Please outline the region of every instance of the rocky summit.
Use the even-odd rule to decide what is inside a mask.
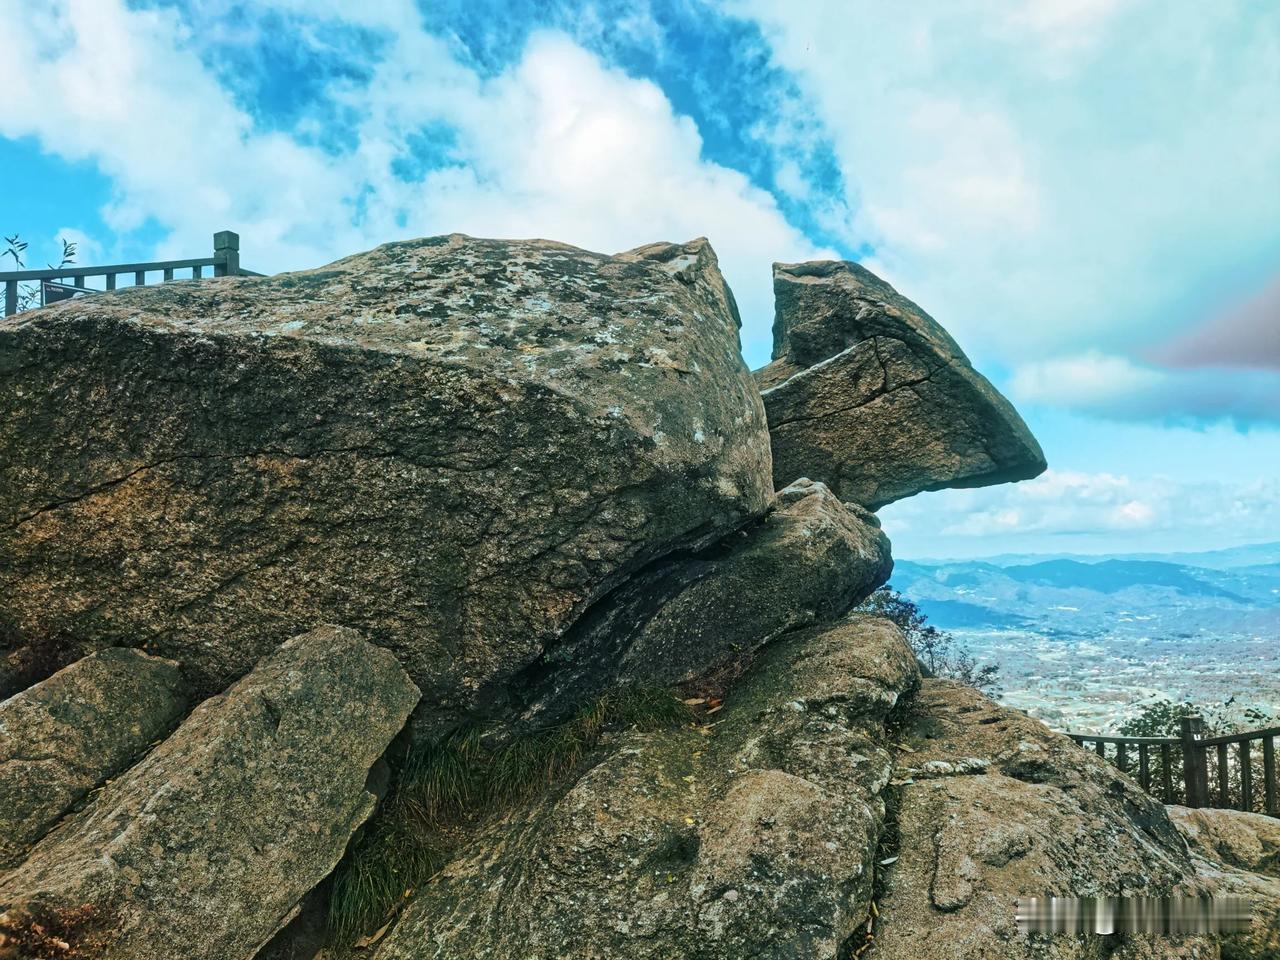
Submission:
[[[0,847],[0,958],[324,960],[647,960],[1266,957],[1280,905],[1272,821],[1246,814],[1166,808],[1091,752],[966,686],[925,675],[897,625],[856,609],[891,573],[890,545],[871,510],[922,490],[1027,479],[1046,467],[1027,426],[933,319],[862,267],[844,262],[777,266],[774,362],[752,375],[740,357],[738,310],[708,242],[656,243],[610,257],[547,241],[494,241],[454,235],[390,244],[304,273],[180,282],[81,298],[0,322]],[[1256,927],[1233,938],[1027,938],[1016,930],[1017,896],[1246,893],[1259,903]]]

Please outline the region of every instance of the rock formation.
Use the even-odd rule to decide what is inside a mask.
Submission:
[[[757,372],[772,436],[774,482],[779,488],[800,475],[820,479],[842,498],[873,509],[922,491],[998,483],[1033,478],[1046,468],[1043,452],[1015,410],[970,363],[955,341],[927,314],[873,274],[854,263],[825,261],[774,265],[775,316],[773,362]]]
[[[1213,895],[1228,895],[1247,898],[1252,905],[1253,921],[1250,931],[1223,938],[1222,953],[1224,960],[1239,958],[1260,958],[1266,960],[1280,956],[1280,819],[1253,813],[1222,809],[1191,809],[1179,806],[1169,806],[1170,817],[1185,839],[1196,867],[1198,892]]]
[[[883,620],[859,616],[846,622],[797,634],[766,648],[711,729],[620,735],[609,745],[608,754],[569,787],[552,793],[497,824],[450,864],[406,912],[377,954],[378,960],[418,960],[463,957],[532,960],[621,957],[651,960],[769,956],[783,958],[833,957],[867,912],[884,813],[881,797],[893,762],[885,741],[885,718],[918,678],[915,660],[897,628]]]
[[[546,241],[486,241],[455,235],[393,244],[305,273],[121,291],[18,317],[0,326],[0,585],[5,618],[29,644],[68,634],[83,648],[133,644],[178,660],[204,693],[220,689],[286,638],[319,623],[340,622],[393,649],[423,692],[423,712],[447,724],[488,695],[630,572],[671,551],[705,546],[766,510],[772,489],[763,409],[739,352],[736,308],[707,242],[651,245],[613,258]]]
[[[683,683],[749,658],[755,650],[790,630],[837,618],[887,580],[892,567],[888,542],[874,516],[855,506],[842,504],[823,484],[801,479],[778,493],[775,508],[763,520],[694,555],[666,561],[636,575],[582,618],[525,676],[526,713],[546,722],[548,705],[581,703],[616,684]]]
[[[1114,767],[1025,715],[999,706],[972,689],[950,681],[926,680],[903,718],[891,794],[896,826],[895,862],[889,866],[877,925],[876,956],[894,959],[1022,955],[1028,938],[1019,936],[1011,906],[1017,897],[1028,896],[1168,895],[1195,876],[1192,863],[1164,808]],[[1117,956],[1178,956],[1172,942],[1153,954],[1121,951]],[[1075,952],[1064,950],[1054,956],[1089,956],[1087,940],[1079,940]]]
[[[927,315],[856,264],[778,265],[775,360],[752,379],[738,355],[737,309],[706,241],[652,245],[611,257],[543,241],[482,241],[456,235],[394,244],[301,274],[170,284],[81,299],[0,323],[0,673],[10,692],[90,653],[0,707],[0,958],[320,960],[357,948],[375,960],[852,959],[1219,956],[1215,939],[1030,942],[1015,933],[1013,899],[1025,895],[1247,891],[1264,902],[1263,924],[1280,911],[1271,828],[1199,812],[1169,814],[1121,773],[1038,723],[953,682],[925,678],[896,626],[852,609],[890,574],[889,545],[869,509],[925,489],[1023,479],[1044,469],[1043,455],[1016,413]],[[325,915],[348,896],[368,897],[375,923],[357,939]],[[627,688],[686,721],[643,725],[616,705]],[[480,793],[476,758],[503,758],[503,788]],[[187,701],[179,669],[205,700],[170,734]],[[1233,943],[1264,951],[1275,938],[1262,926]],[[700,712],[691,724],[673,690]],[[423,873],[404,884],[410,857]]]
[[[372,811],[376,799],[365,787],[366,777],[418,700],[418,692],[388,651],[370,645],[354,631],[324,626],[289,641],[229,690],[202,703],[168,739],[37,845],[23,864],[0,879],[0,934],[19,941],[34,928],[70,927],[63,939],[86,956],[156,960],[216,960],[252,956],[291,916],[300,900],[334,868],[353,833]]]
[[[156,740],[166,735],[179,722],[187,707],[187,691],[175,663],[133,650],[114,648],[89,656],[0,704],[0,870],[17,864],[35,842],[85,795],[127,767]]]

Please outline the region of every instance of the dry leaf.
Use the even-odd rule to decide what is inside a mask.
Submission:
[[[354,946],[360,948],[364,948],[372,945],[378,942],[386,933],[391,925],[391,921],[389,921],[376,931],[368,936],[360,938],[355,942]]]

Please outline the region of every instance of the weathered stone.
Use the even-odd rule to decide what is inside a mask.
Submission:
[[[1015,898],[1030,896],[1088,897],[1187,894],[1194,892],[1195,865],[1162,806],[1111,765],[1023,714],[1001,707],[970,688],[946,680],[926,680],[904,721],[891,798],[898,842],[890,852],[898,859],[885,866],[874,955],[885,960],[1020,957],[1084,958],[1098,956],[1092,939],[1063,936],[1030,939],[1017,933]],[[1206,938],[1134,937],[1110,946],[1108,956],[1131,958],[1216,956]]]
[[[18,940],[36,923],[46,929],[67,928],[84,941],[85,955],[111,960],[218,960],[250,956],[290,918],[303,896],[334,868],[354,830],[367,818],[376,801],[364,785],[369,771],[415,705],[419,694],[389,651],[373,646],[354,631],[323,626],[287,642],[228,691],[200,704],[172,735],[123,776],[106,785],[92,802],[39,842],[22,865],[0,879],[0,933]]]
[[[205,691],[220,689],[286,638],[317,623],[342,622],[393,648],[423,692],[423,709],[446,721],[488,696],[599,597],[657,556],[713,542],[767,509],[771,492],[768,439],[758,392],[739,355],[736,309],[706,240],[652,246],[610,257],[547,241],[491,241],[455,235],[385,245],[316,270],[261,279],[227,278],[119,291],[21,315],[0,323],[0,588],[10,626],[31,643],[68,634],[81,643],[138,645],[177,660]]]
[[[175,663],[128,649],[110,648],[79,661],[0,704],[0,868],[13,867],[40,838],[85,795],[133,762],[151,743],[171,731],[187,709],[187,691]]]
[[[772,440],[774,481],[778,488],[803,475],[826,483],[841,497],[873,509],[922,491],[993,484],[1032,478],[1046,469],[1042,450],[1010,403],[973,367],[954,340],[925,312],[861,266],[848,262],[819,261],[774,265],[775,312],[773,362],[755,373],[763,393]]]
[[[1222,958],[1280,958],[1280,821],[1264,815],[1221,809],[1193,809],[1171,805],[1168,810],[1173,823],[1183,835],[1196,862],[1199,892],[1215,896],[1233,896],[1246,898],[1250,902],[1253,919],[1250,930],[1221,937]]]
[[[621,734],[611,739],[602,758],[575,782],[517,811],[480,838],[418,894],[376,954],[378,960],[633,958],[637,960],[737,960],[742,957],[835,958],[842,942],[864,918],[883,813],[880,793],[889,777],[891,756],[884,746],[886,718],[902,694],[919,679],[914,658],[898,630],[886,621],[858,615],[843,623],[790,635],[765,648],[710,729]]]
[[[1205,808],[1195,809],[1172,804],[1167,809],[1174,824],[1194,848],[1205,857],[1214,858],[1239,869],[1270,874],[1280,878],[1280,819],[1259,814],[1234,810]]]
[[[873,514],[841,503],[823,484],[800,480],[778,493],[775,508],[759,522],[694,555],[666,560],[635,576],[595,606],[523,677],[528,717],[542,723],[555,705],[576,705],[618,684],[669,684],[687,681],[749,657],[755,650],[791,630],[837,619],[886,581],[892,568],[889,544]]]

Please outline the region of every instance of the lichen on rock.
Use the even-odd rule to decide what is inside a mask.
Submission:
[[[288,637],[321,623],[341,622],[392,648],[423,691],[422,728],[442,730],[494,695],[592,602],[658,556],[709,544],[765,512],[773,492],[762,403],[739,354],[737,312],[707,241],[656,245],[611,257],[552,242],[478,240],[457,234],[385,245],[315,270],[263,278],[232,278],[121,290],[0,321],[0,595],[19,638],[66,633],[89,645],[133,645],[178,660],[203,693],[217,692]]]
[[[774,361],[751,378],[739,355],[737,306],[706,240],[652,244],[610,257],[547,241],[487,241],[456,235],[395,243],[304,273],[174,284],[84,298],[0,324],[0,692],[97,650],[0,707],[0,867],[0,952],[71,950],[88,957],[146,960],[316,956],[324,915],[367,876],[386,881],[378,896],[352,899],[341,934],[375,921],[359,947],[376,960],[694,960],[976,957],[1215,957],[1206,938],[1043,943],[1016,936],[1017,896],[1249,891],[1276,917],[1275,832],[1255,821],[1200,811],[1169,814],[1122,773],[1036,722],[953,682],[925,679],[899,628],[851,609],[890,574],[889,544],[869,510],[923,490],[1024,479],[1044,470],[1043,454],[1018,415],[924,311],[854,263],[778,264]],[[620,697],[656,684],[679,688],[654,699],[670,722],[642,725]],[[166,738],[186,703],[178,668],[208,697]],[[426,823],[439,848],[400,844]],[[414,730],[400,734],[422,691]],[[411,884],[396,866],[416,856]],[[1268,949],[1265,929],[1244,945]]]
[[[508,815],[477,839],[417,895],[376,953],[378,960],[621,958],[652,960],[744,957],[835,958],[842,942],[866,916],[891,756],[883,744],[885,722],[901,696],[919,680],[915,660],[897,628],[886,621],[855,615],[846,621],[793,634],[767,647],[707,728],[617,735],[585,773]]]
[[[0,704],[0,869],[13,867],[56,822],[92,790],[127,767],[178,723],[188,706],[188,691],[175,663],[129,649],[111,648],[84,658]]]
[[[24,863],[0,877],[0,935],[15,939],[35,925],[92,908],[79,934],[96,945],[90,956],[134,960],[215,960],[250,956],[289,920],[303,896],[333,870],[351,836],[374,808],[374,796],[364,787],[370,770],[415,705],[419,693],[388,651],[372,646],[354,631],[324,626],[288,641],[228,691],[202,703],[168,738],[128,772],[102,788],[91,803],[37,843]]]

